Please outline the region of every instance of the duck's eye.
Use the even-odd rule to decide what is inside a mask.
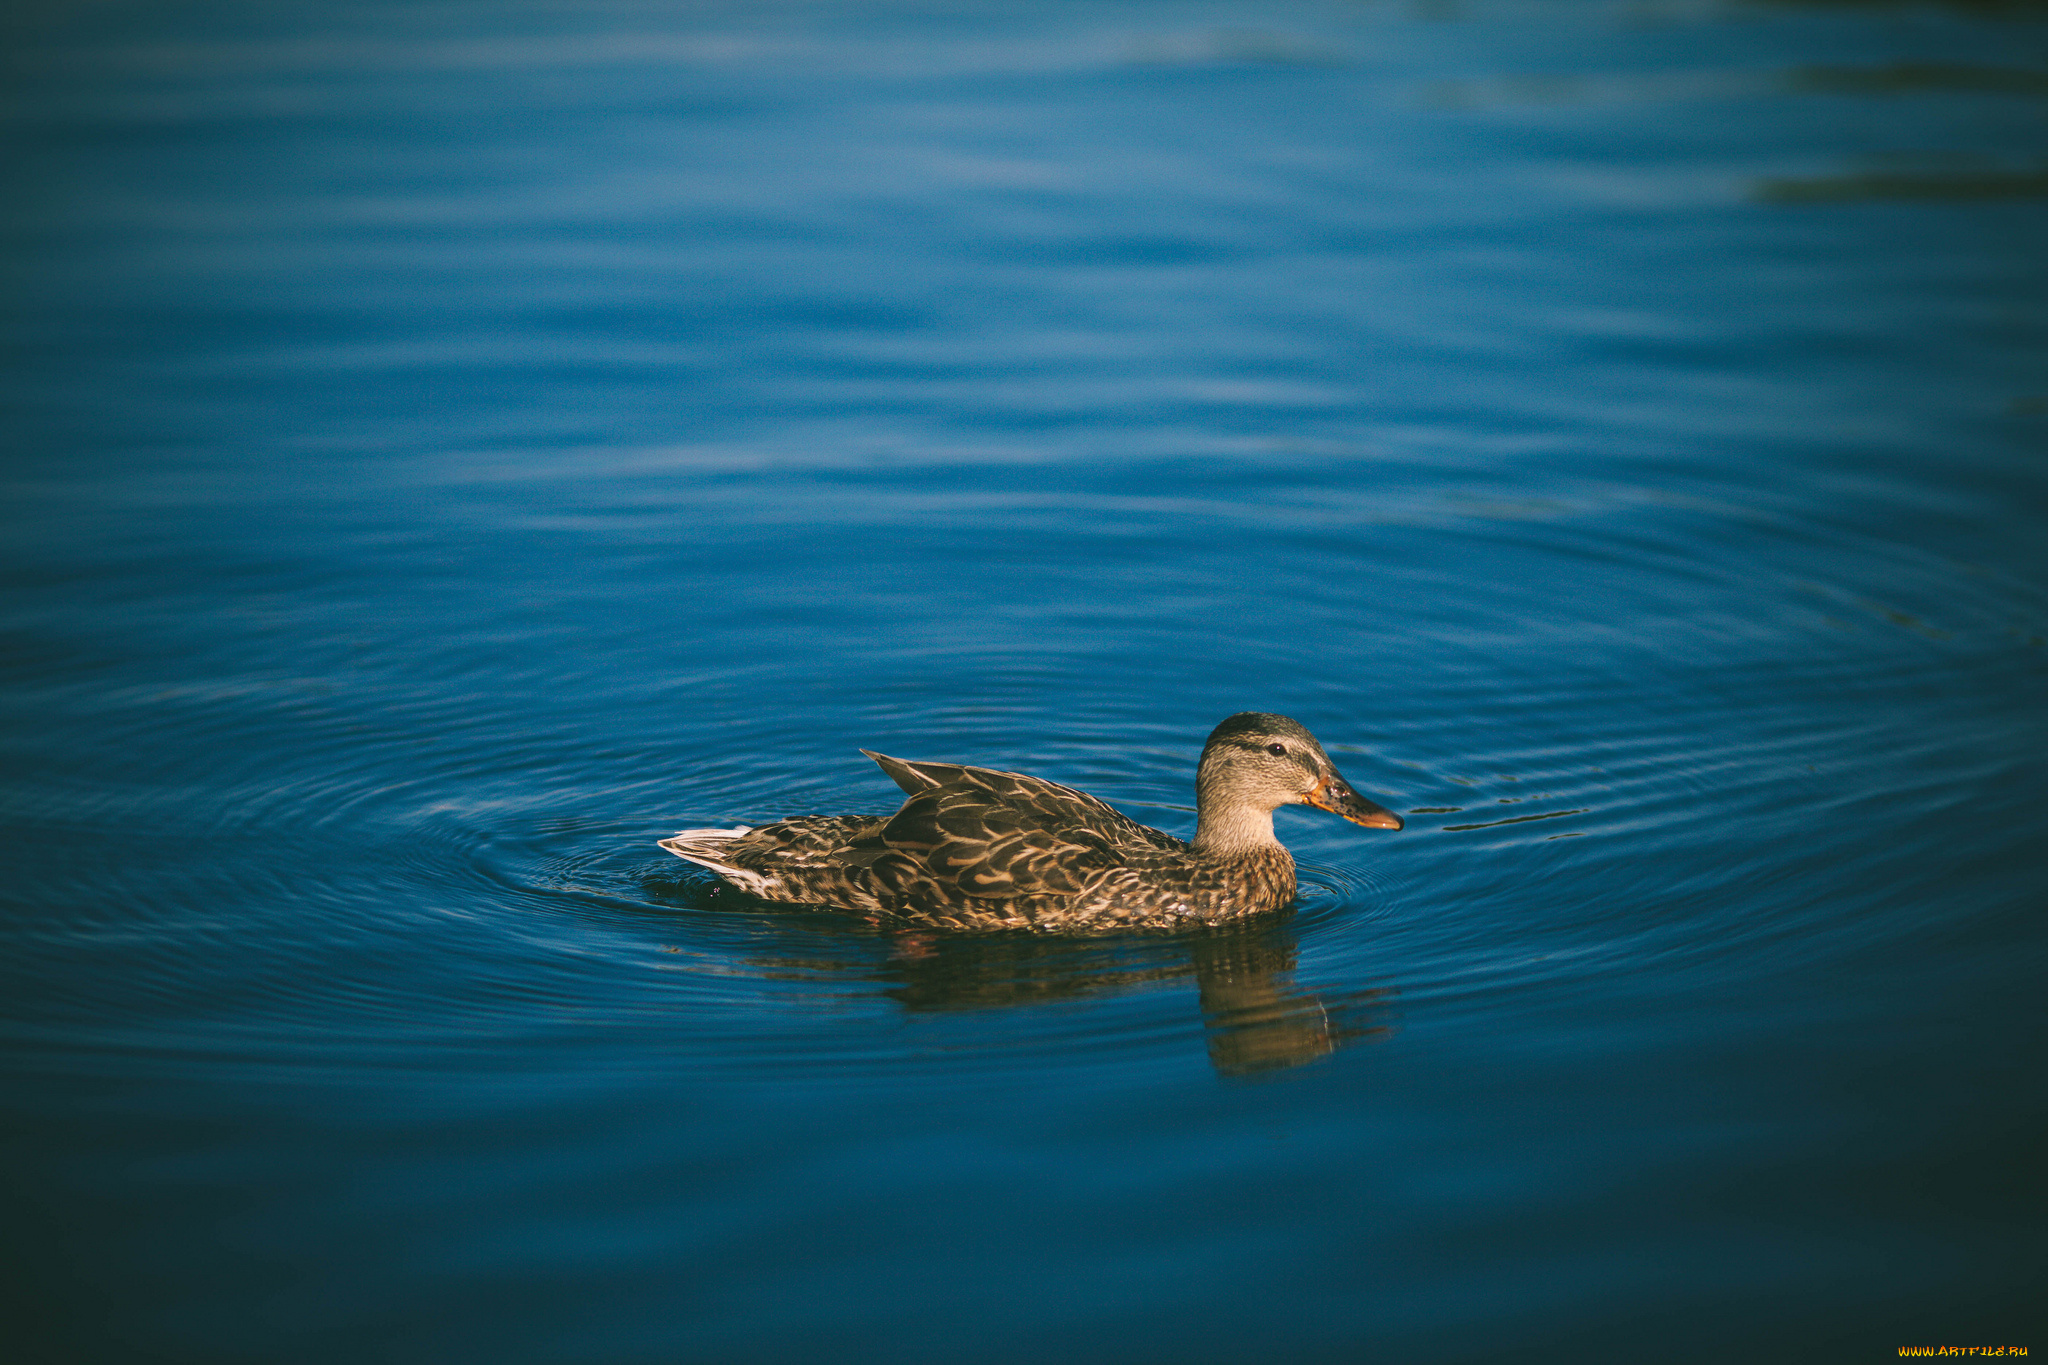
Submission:
[[[1267,751],[1271,754],[1278,756],[1284,756],[1287,752],[1285,744],[1275,743],[1267,746]]]

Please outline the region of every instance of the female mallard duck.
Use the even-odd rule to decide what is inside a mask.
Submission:
[[[962,928],[1084,929],[1213,922],[1277,908],[1295,895],[1294,861],[1273,833],[1272,813],[1280,804],[1310,804],[1370,828],[1401,829],[1401,818],[1356,794],[1306,728],[1284,716],[1243,712],[1220,723],[1207,740],[1197,773],[1198,828],[1191,843],[1134,822],[1092,796],[1042,779],[950,763],[905,761],[864,750],[910,797],[893,816],[803,816],[752,828],[685,830],[659,843],[678,856],[709,868],[730,884],[761,899],[866,911]]]

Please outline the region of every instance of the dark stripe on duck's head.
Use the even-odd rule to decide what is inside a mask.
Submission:
[[[1230,716],[1217,725],[1208,738],[1205,748],[1222,743],[1236,743],[1252,747],[1255,739],[1262,744],[1269,738],[1296,739],[1315,746],[1314,736],[1304,727],[1287,717],[1271,713],[1244,712]]]

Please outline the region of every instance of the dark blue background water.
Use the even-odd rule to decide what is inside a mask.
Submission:
[[[2048,13],[2036,4],[1390,3],[335,3],[40,6],[5,29],[6,485],[6,1162],[15,1359],[342,1362],[1876,1360],[1916,1342],[2043,1348],[2048,649]],[[1293,714],[1409,826],[1395,836],[1283,811],[1305,882],[1295,911],[1209,935],[1081,938],[915,934],[744,902],[651,845],[677,827],[893,804],[857,746],[1041,773],[1184,834],[1201,736],[1239,708]]]

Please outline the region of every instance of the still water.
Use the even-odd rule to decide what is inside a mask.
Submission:
[[[39,7],[6,21],[4,703],[6,1232],[15,1359],[202,1362],[1860,1361],[1940,1342],[2043,1349],[2048,804],[2048,11],[2039,5],[1582,0],[410,4],[285,2]],[[1298,717],[1403,833],[1283,809],[1303,888],[1293,909],[1218,931],[1094,936],[917,933],[747,901],[653,846],[677,828],[895,805],[859,746],[1049,776],[1186,835],[1201,737],[1244,708]]]

